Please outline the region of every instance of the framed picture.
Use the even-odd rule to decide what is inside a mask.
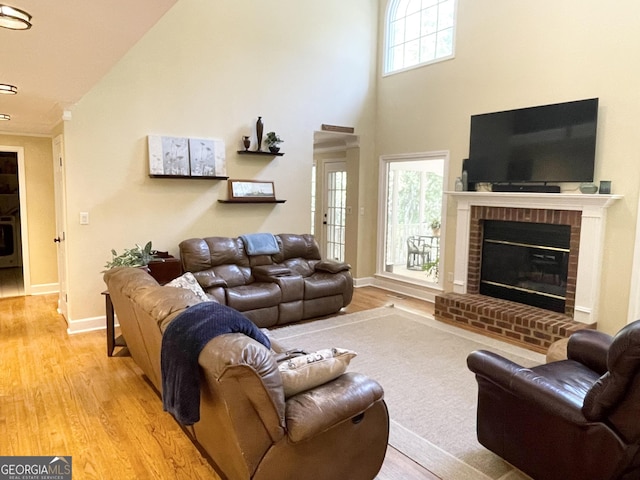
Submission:
[[[190,175],[189,147],[187,138],[150,135],[148,138],[149,152],[149,170],[151,175],[186,176]]]
[[[225,146],[223,140],[203,139],[197,139],[189,138],[190,172],[191,176],[226,176]]]
[[[228,180],[229,190],[229,200],[238,201],[249,201],[253,202],[260,201],[270,202],[275,201],[275,197],[274,182],[270,181],[236,180]]]

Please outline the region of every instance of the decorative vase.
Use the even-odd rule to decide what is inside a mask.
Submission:
[[[276,146],[269,146],[269,151],[272,153],[278,153],[280,151],[280,147]]]
[[[243,136],[243,144],[246,152],[248,150],[250,146],[250,137],[248,136]]]
[[[580,185],[580,189],[581,193],[586,194],[595,194],[598,190],[598,186],[590,182],[586,182],[588,183],[583,183]]]
[[[257,122],[256,123],[257,145],[256,151],[262,151],[262,146],[263,128],[264,128],[261,115],[260,117],[259,115]]]

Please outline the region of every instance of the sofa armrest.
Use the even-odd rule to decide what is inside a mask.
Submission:
[[[607,356],[609,348],[613,340],[613,337],[603,332],[589,329],[583,329],[572,334],[569,339],[567,346],[567,356],[568,358],[579,362],[601,375],[607,371]]]
[[[343,271],[350,270],[351,266],[348,263],[327,260],[323,260],[319,262],[314,267],[316,271],[323,271],[331,273],[337,273]]]
[[[311,438],[346,420],[352,419],[357,424],[358,416],[364,413],[374,404],[383,399],[383,389],[377,382],[362,374],[350,372],[344,374],[332,381],[312,389],[293,396],[287,399],[285,417],[289,439],[293,442],[300,442]]]
[[[270,265],[264,265],[252,267],[252,273],[255,279],[259,281],[272,281],[276,278],[282,276],[291,275],[292,273],[291,269],[280,265],[272,264]]]
[[[209,270],[197,272],[192,272],[194,276],[200,285],[204,289],[209,289],[213,288],[220,287],[226,288],[228,286],[226,281],[224,278],[216,276],[213,271]]]
[[[543,376],[527,368],[521,366],[492,352],[480,350],[471,353],[466,360],[469,368],[476,376],[494,384],[509,393],[538,406],[543,410],[577,424],[583,424],[587,422],[582,412],[582,402],[576,402],[575,396],[565,395]]]

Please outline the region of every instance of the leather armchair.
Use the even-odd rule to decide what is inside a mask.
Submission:
[[[621,329],[613,338],[601,332],[586,329],[575,333],[570,338],[567,349],[568,359],[541,365],[528,369],[488,351],[475,351],[468,356],[467,363],[470,370],[475,373],[478,385],[477,436],[481,444],[535,479],[545,480],[624,479],[639,479],[640,474],[640,320]]]

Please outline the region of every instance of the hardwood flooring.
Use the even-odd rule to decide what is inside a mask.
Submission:
[[[220,479],[216,472],[169,414],[163,412],[161,402],[131,358],[118,351],[114,357],[107,357],[105,351],[105,330],[68,336],[65,321],[56,311],[57,295],[0,298],[0,337],[2,344],[0,360],[0,455],[72,455],[74,479],[98,479],[111,478],[134,479]],[[373,287],[356,288],[353,303],[346,309],[349,313],[394,303],[422,311],[434,311],[431,304],[401,297]],[[439,478],[390,446],[378,480],[433,480]]]

